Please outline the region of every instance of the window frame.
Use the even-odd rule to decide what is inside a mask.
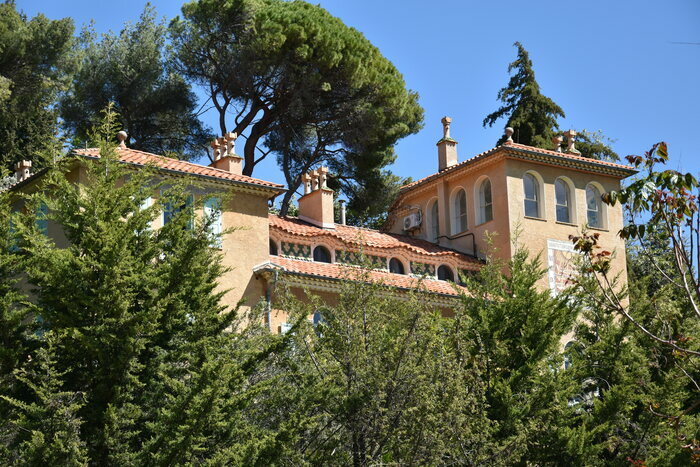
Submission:
[[[563,177],[559,177],[554,181],[555,215],[555,220],[561,223],[574,224],[576,219],[575,212],[575,196],[574,194],[575,190],[570,181]],[[566,204],[560,204],[557,187],[562,184],[566,191]],[[567,220],[562,220],[559,216],[560,208],[566,208]]]
[[[429,201],[428,205],[429,221],[429,225],[428,240],[432,242],[437,242],[440,234],[439,213],[438,198],[434,198]]]
[[[453,236],[465,232],[469,230],[468,217],[468,201],[466,191],[463,187],[458,187],[453,192],[451,201],[452,221],[451,231]],[[463,207],[462,205],[460,197],[463,197]]]
[[[484,224],[493,220],[494,219],[493,210],[493,190],[491,181],[489,177],[483,177],[478,182],[476,186],[476,192],[477,194],[476,199],[478,200],[477,207],[477,213],[478,225]],[[486,193],[485,186],[488,184],[489,203],[486,202]]]
[[[543,218],[542,199],[542,184],[540,178],[531,171],[527,171],[522,177],[523,185],[523,203],[524,213],[526,217]],[[528,192],[527,181],[531,181],[532,183],[533,198],[528,197]],[[528,212],[528,206],[532,207],[534,205],[535,210],[534,214]]]
[[[312,260],[315,262],[328,264],[332,264],[334,263],[333,258],[333,256],[330,249],[324,245],[320,244],[313,246],[313,248],[311,254]],[[317,249],[322,249],[326,251],[328,255],[328,261],[321,261],[316,259],[316,253]]]
[[[605,206],[602,200],[602,196],[603,190],[595,183],[591,182],[586,185],[586,219],[588,227],[599,229],[606,229],[607,227]],[[593,189],[596,195],[592,198],[595,202],[595,210],[591,209],[589,195],[589,189]],[[597,213],[598,221],[596,224],[591,223],[591,212]]]
[[[436,279],[440,281],[451,282],[456,283],[455,280],[455,273],[454,271],[449,265],[445,264],[440,264],[436,269]],[[448,278],[441,279],[440,276],[440,272],[441,270],[446,271],[448,271],[451,278],[447,279]]]

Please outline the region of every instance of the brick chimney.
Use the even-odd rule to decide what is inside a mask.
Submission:
[[[235,141],[238,135],[234,132],[230,132],[222,137],[216,139],[211,143],[213,160],[215,160],[209,165],[212,167],[230,172],[238,175],[242,175],[243,158],[235,154]]]
[[[23,160],[16,163],[15,166],[15,176],[17,183],[25,180],[31,176],[32,161]]]
[[[450,137],[450,127],[452,120],[450,117],[444,116],[441,121],[443,126],[443,138],[437,142],[438,152],[438,170],[442,171],[456,164],[457,164],[457,148],[456,150],[457,141],[456,141]]]
[[[304,194],[299,200],[299,219],[300,219],[322,228],[335,229],[333,197],[334,192],[326,186],[328,167],[320,167],[319,169],[302,175],[302,181],[304,188]]]

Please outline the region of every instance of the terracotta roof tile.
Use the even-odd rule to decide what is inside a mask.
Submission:
[[[387,286],[411,289],[420,286],[429,292],[445,295],[458,296],[460,290],[465,291],[466,289],[448,282],[431,279],[421,279],[411,276],[373,270],[369,271],[356,267],[338,264],[333,264],[299,260],[276,256],[270,256],[270,263],[283,268],[285,272],[297,275],[311,276],[323,279],[340,280],[364,280],[368,279],[373,282],[380,283]]]
[[[477,259],[427,241],[408,236],[368,229],[338,224],[335,225],[336,229],[325,229],[312,225],[297,218],[289,217],[282,217],[275,215],[269,215],[269,222],[271,229],[278,229],[296,236],[307,237],[316,237],[325,236],[337,239],[347,244],[385,249],[403,248],[422,255],[434,257],[450,257],[475,266],[479,266],[483,263]]]
[[[534,147],[516,143],[506,143],[502,145],[492,148],[462,162],[441,171],[400,187],[401,193],[415,186],[436,178],[445,173],[451,172],[494,153],[503,148],[507,148],[530,152],[539,153],[545,155],[558,157],[586,163],[618,169],[629,173],[630,175],[635,172],[632,167],[607,161],[597,160],[581,156]]]
[[[128,148],[118,148],[116,150],[119,157],[120,161],[137,165],[145,165],[150,164],[163,169],[178,172],[210,177],[251,185],[256,185],[262,187],[283,191],[284,189],[282,185],[242,175],[235,174],[227,171],[211,167],[166,157]],[[99,157],[99,148],[89,148],[73,150],[76,154],[89,157]]]

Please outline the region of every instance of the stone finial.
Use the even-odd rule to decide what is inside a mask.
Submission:
[[[17,182],[20,182],[30,177],[32,172],[30,170],[32,166],[32,162],[27,160],[23,160],[16,163],[15,166],[15,177]]]
[[[446,116],[441,119],[441,122],[443,126],[443,138],[446,139],[450,139],[450,127],[452,120],[450,117]]]
[[[511,127],[506,127],[505,129],[505,133],[506,139],[505,143],[513,143],[512,135],[514,134],[514,129]]]
[[[329,171],[328,167],[322,166],[317,171],[319,177],[318,184],[318,188],[321,189],[328,189],[327,182],[327,175]]]
[[[560,135],[559,135],[552,137],[552,142],[554,146],[553,150],[557,152],[562,152],[561,146],[564,138]]]
[[[304,173],[301,177],[302,183],[304,187],[304,195],[311,193],[311,177],[308,173]]]
[[[580,154],[580,150],[579,152],[575,147],[575,138],[577,134],[576,130],[571,129],[564,133],[567,139],[567,148],[566,152],[568,153],[575,154]]]
[[[128,137],[128,134],[123,130],[122,130],[117,133],[117,138],[119,142],[119,147],[122,148],[126,148],[126,146],[125,142]]]

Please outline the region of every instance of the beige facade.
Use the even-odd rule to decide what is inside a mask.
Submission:
[[[444,118],[444,137],[437,143],[438,172],[402,188],[390,211],[383,232],[334,223],[334,193],[326,187],[327,168],[322,167],[302,177],[304,193],[299,203],[299,218],[268,214],[268,202],[285,190],[279,185],[241,175],[241,159],[233,153],[234,133],[212,143],[215,161],[208,167],[131,150],[122,145],[118,150],[120,160],[136,170],[149,164],[161,180],[183,180],[195,198],[217,193],[223,201],[221,251],[224,265],[229,269],[220,285],[228,290],[225,304],[232,307],[243,299],[247,308],[262,302],[266,307],[267,323],[272,332],[284,330],[288,318],[279,305],[279,291],[287,289],[300,298],[308,291],[331,305],[346,281],[368,280],[383,283],[392,294],[420,286],[432,304],[447,316],[461,291],[459,275],[480,269],[489,253],[506,260],[513,254],[512,238],[528,248],[532,254],[539,254],[548,274],[539,285],[556,293],[564,287],[571,272],[572,244],[569,238],[587,228],[601,233],[600,245],[615,252],[612,269],[626,280],[625,245],[616,233],[624,226],[621,206],[608,207],[599,200],[603,193],[620,188],[620,180],[634,173],[630,167],[585,158],[573,151],[566,153],[524,146],[511,141],[459,163],[455,145],[449,133],[450,119]],[[76,165],[66,176],[77,185],[86,182],[82,158],[99,158],[97,149],[76,150]],[[30,191],[40,188],[42,174],[29,175],[26,164],[20,166],[15,190]],[[66,243],[59,226],[48,224],[48,234],[61,246]],[[162,226],[162,215],[153,223],[154,230]],[[597,225],[587,225],[591,214]]]

